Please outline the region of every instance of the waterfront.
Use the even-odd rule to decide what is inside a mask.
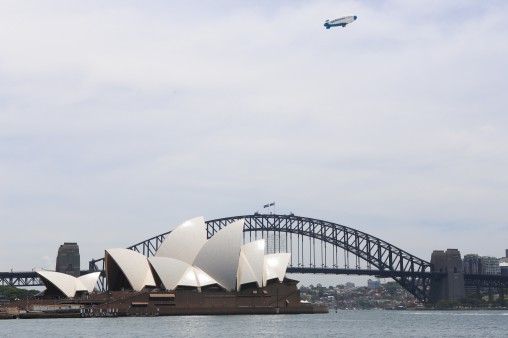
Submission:
[[[327,314],[301,315],[263,315],[241,316],[196,316],[117,318],[58,319],[6,320],[0,321],[0,337],[66,337],[72,335],[78,337],[143,337],[160,335],[175,337],[204,337],[208,336],[229,337],[247,336],[252,337],[298,337],[309,336],[332,337],[377,337],[381,336],[392,337],[505,337],[508,329],[508,310],[476,311],[394,311],[373,310],[369,311],[340,311]]]

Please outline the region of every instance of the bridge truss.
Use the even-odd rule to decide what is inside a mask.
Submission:
[[[435,274],[431,272],[431,264],[385,241],[355,229],[327,221],[292,215],[267,215],[255,214],[218,219],[207,222],[208,238],[223,227],[238,219],[244,219],[244,241],[251,241],[260,238],[266,238],[268,243],[268,252],[292,252],[288,273],[341,274],[369,275],[392,278],[420,301],[425,302],[429,300],[430,283]]]
[[[23,287],[34,286],[42,286],[44,285],[36,273],[32,271],[25,272],[0,272],[0,286],[19,286]]]
[[[492,288],[503,289],[508,288],[508,276],[502,275],[493,275],[471,274],[464,274],[464,285],[466,286],[487,287]]]

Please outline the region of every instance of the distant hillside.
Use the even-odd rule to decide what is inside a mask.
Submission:
[[[13,286],[0,286],[0,299],[1,299],[5,298],[10,300],[30,298],[39,293],[41,291],[35,290],[29,290],[25,289],[17,288]]]

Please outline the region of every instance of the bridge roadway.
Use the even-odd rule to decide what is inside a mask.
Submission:
[[[385,271],[362,269],[319,268],[288,267],[287,273],[292,274],[316,274],[339,275],[362,275],[373,276],[381,278],[390,278],[394,273],[390,271]],[[4,286],[29,287],[44,286],[37,274],[33,271],[28,271],[24,272],[0,272],[0,285]],[[508,276],[498,275],[464,274],[465,286],[494,287],[492,288],[508,288]],[[437,277],[445,275],[440,273],[422,273],[420,277]],[[80,275],[84,275],[94,271],[88,270],[82,270]],[[104,288],[104,285],[99,285],[100,290]],[[399,274],[403,275],[407,273],[402,272]],[[101,270],[103,276],[106,274]]]
[[[392,276],[394,272],[364,269],[349,269],[331,268],[295,267],[289,266],[286,273],[293,274],[322,274],[345,275],[360,275],[375,276],[381,278],[388,278]],[[38,276],[35,271],[27,271],[23,272],[0,272],[0,285],[5,286],[44,286],[44,285]],[[426,277],[439,276],[444,274],[436,273],[420,273],[419,276]],[[97,270],[81,270],[81,276]],[[402,276],[409,275],[409,273],[403,272],[397,273]],[[96,260],[93,262],[98,262],[103,260]],[[104,270],[100,270],[103,274],[104,274]]]
[[[375,276],[381,278],[390,278],[394,273],[390,271],[385,271],[362,269],[347,269],[333,268],[293,267],[289,266],[286,273],[293,274],[322,274],[345,275],[360,275]],[[38,276],[35,271],[29,271],[25,272],[0,272],[0,285],[5,286],[44,286],[44,285]],[[416,273],[422,277],[433,277],[445,275],[441,273]],[[413,275],[406,272],[399,272],[395,274],[402,276]],[[87,274],[97,270],[82,270],[81,275]],[[104,270],[100,271],[104,274]]]
[[[291,258],[288,273],[368,275],[392,278],[420,301],[427,302],[430,298],[430,286],[433,280],[441,278],[444,274],[433,272],[430,262],[421,259],[381,239],[355,229],[327,221],[293,215],[259,214],[236,216],[206,221],[208,239],[223,227],[238,219],[244,219],[244,243],[264,237],[267,242],[268,253],[283,252],[291,252]],[[34,272],[10,273],[0,273],[0,285],[34,286],[41,284]],[[508,287],[508,276],[464,275],[465,285],[497,286]],[[149,257],[154,255],[161,243],[170,232],[166,232],[133,245],[128,248]],[[104,270],[104,262],[102,258],[89,261],[89,270],[84,272]],[[98,286],[102,290],[106,289],[103,277]]]

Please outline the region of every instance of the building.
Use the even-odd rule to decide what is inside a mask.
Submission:
[[[61,272],[40,270],[36,271],[47,289],[36,299],[10,302],[13,307],[27,310],[27,315],[19,318],[38,318],[116,316],[156,316],[183,315],[328,313],[328,305],[302,303],[296,281],[284,277],[290,258],[290,253],[267,254],[264,239],[243,243],[244,220],[238,220],[224,226],[208,240],[206,224],[203,217],[198,217],[183,223],[168,234],[152,258],[128,249],[106,249],[104,258],[105,270],[93,272],[76,278]],[[108,292],[93,292],[101,273],[105,273]],[[54,309],[55,298],[59,298],[57,314]],[[36,308],[42,310],[37,315],[30,311]]]
[[[499,259],[495,257],[487,256],[480,256],[477,254],[465,254],[463,261],[464,274],[476,274],[497,275],[501,274],[502,270],[500,264],[503,260],[503,258]],[[465,286],[465,295],[480,295],[480,293],[488,291],[488,289],[482,289],[476,286]]]
[[[477,254],[465,254],[463,261],[463,268],[465,274],[475,274],[500,275],[500,269],[499,265],[503,260],[503,258],[499,259],[495,257],[487,256],[480,256]]]
[[[508,263],[508,249],[506,249],[505,254],[505,256],[499,259],[499,262],[502,263]]]
[[[171,232],[161,244],[154,257],[148,258],[142,254],[128,249],[109,249],[105,251],[105,271],[109,291],[141,291],[147,289],[174,290],[179,289],[194,289],[199,292],[205,288],[214,288],[226,291],[240,291],[244,287],[252,286],[261,288],[267,286],[269,281],[274,279],[282,282],[290,259],[290,253],[265,254],[266,247],[264,239],[243,244],[243,220],[233,222],[219,231],[211,238],[207,240],[206,225],[203,217],[197,217],[183,223]],[[73,298],[93,291],[101,272],[96,272],[81,276],[72,276],[76,267],[79,267],[79,249],[76,243],[66,243],[59,248],[57,262],[57,271],[35,270],[46,287],[44,296],[61,296]]]
[[[463,264],[464,274],[479,274],[480,258],[481,257],[477,254],[465,254],[463,260]],[[465,286],[465,295],[474,295],[478,294],[479,290],[476,286]]]
[[[243,235],[243,220],[236,221],[221,229],[211,238],[207,240],[206,225],[203,217],[197,217],[181,224],[168,235],[159,248],[154,257],[148,258],[141,254],[127,249],[109,249],[105,251],[105,267],[108,286],[109,291],[121,291],[125,290],[140,291],[144,289],[156,288],[161,290],[194,289],[198,291],[209,288],[216,288],[228,291],[239,291],[246,286],[264,287],[273,279],[283,280],[290,257],[290,253],[265,254],[266,246],[264,240],[258,240],[242,245]]]
[[[480,274],[493,275],[497,275],[501,274],[499,263],[499,259],[495,257],[487,256],[482,256],[480,260],[479,268],[479,272]]]
[[[503,262],[501,263],[500,264],[500,269],[501,275],[506,276],[508,276],[508,262]]]
[[[463,264],[464,274],[477,274],[479,273],[480,259],[479,255],[477,254],[465,254],[463,260]]]
[[[75,277],[80,277],[80,261],[79,246],[74,242],[66,242],[59,247],[56,263],[55,271],[71,275]]]
[[[367,283],[367,287],[370,289],[376,289],[380,288],[381,284],[381,281],[378,279],[374,280],[368,279]]]

